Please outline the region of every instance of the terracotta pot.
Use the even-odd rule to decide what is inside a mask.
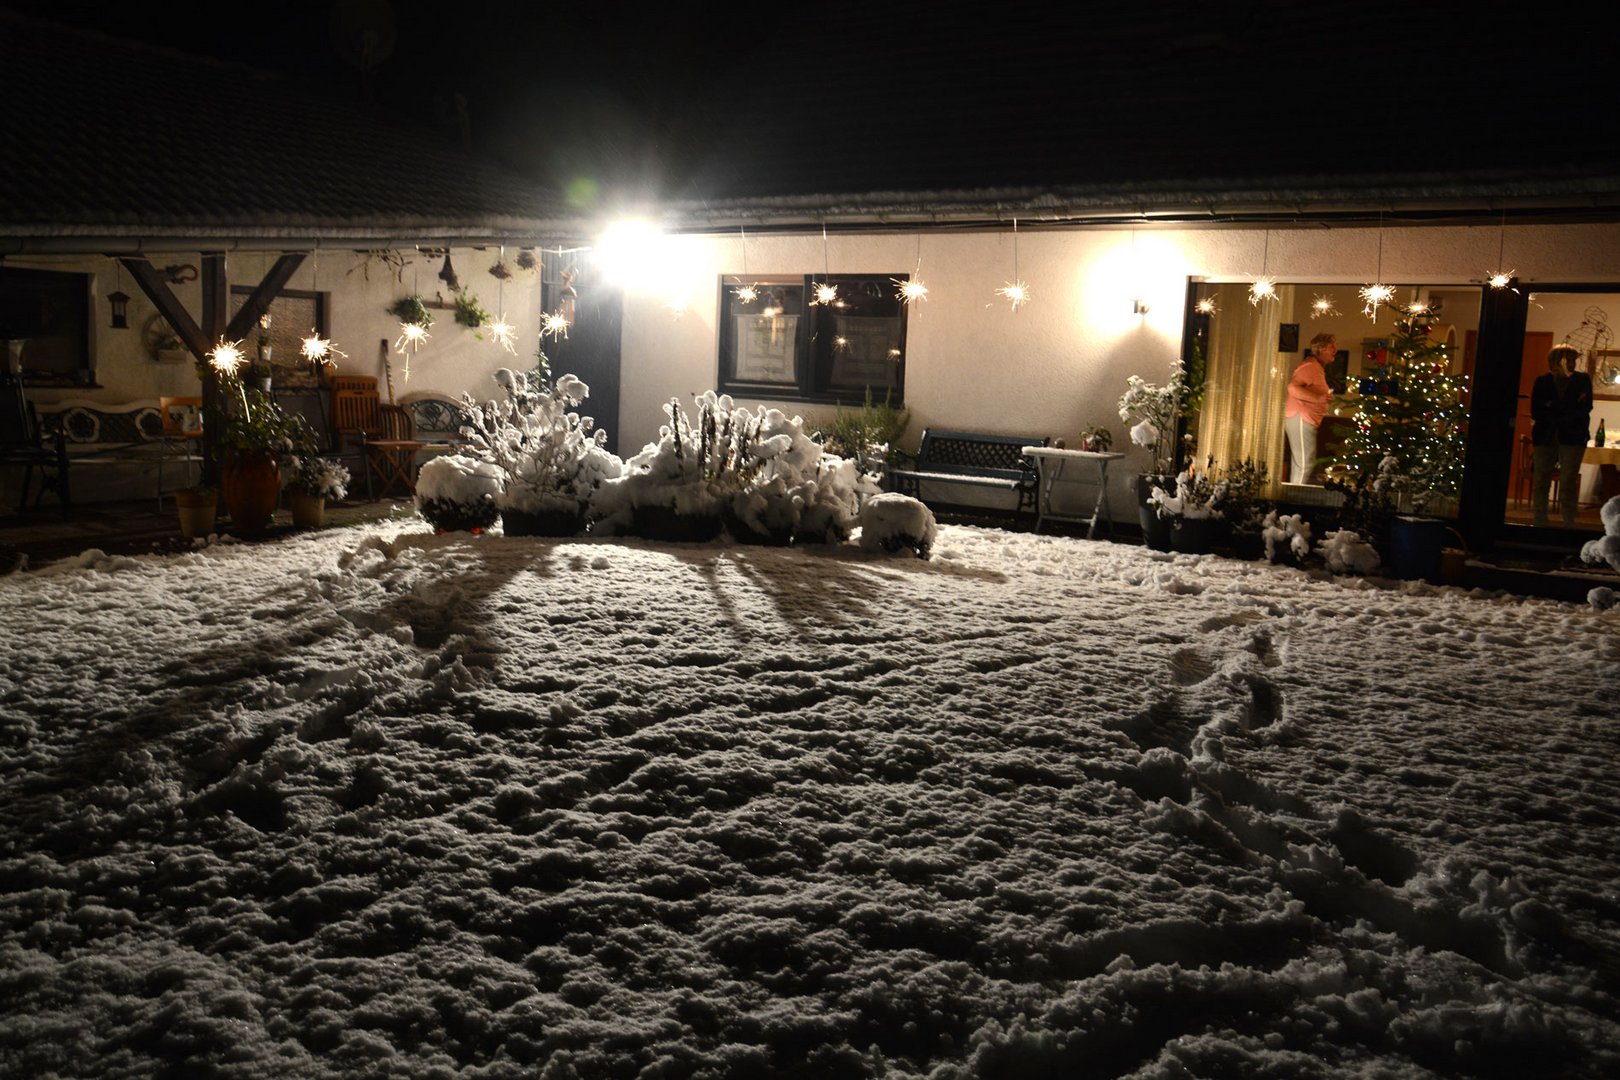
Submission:
[[[323,496],[311,495],[300,492],[289,492],[288,502],[293,524],[298,527],[318,527],[324,525],[324,514],[325,500]]]
[[[506,508],[501,510],[501,519],[505,536],[572,537],[584,532],[585,524],[583,514],[579,512],[553,511],[529,512]]]
[[[211,490],[201,492],[184,490],[174,492],[182,537],[190,539],[205,537],[213,533],[217,512],[219,494]]]
[[[233,453],[221,470],[221,490],[232,524],[233,532],[252,535],[263,532],[271,521],[280,495],[281,480],[278,462],[272,455],[256,451]]]

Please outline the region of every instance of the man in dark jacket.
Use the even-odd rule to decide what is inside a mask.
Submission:
[[[1580,353],[1573,345],[1559,344],[1548,353],[1549,373],[1537,378],[1532,388],[1531,401],[1533,460],[1533,504],[1535,525],[1548,525],[1549,489],[1555,474],[1560,481],[1560,508],[1564,527],[1572,527],[1575,522],[1580,486],[1580,467],[1589,436],[1589,422],[1593,401],[1593,386],[1589,375],[1574,369]]]

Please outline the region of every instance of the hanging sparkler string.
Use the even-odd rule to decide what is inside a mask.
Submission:
[[[920,254],[921,232],[917,233],[916,254],[916,268],[913,275],[908,280],[894,279],[898,287],[897,295],[900,300],[908,305],[916,301],[927,299],[928,290],[920,275],[921,258]]]
[[[1382,304],[1388,304],[1394,296],[1394,287],[1382,283],[1382,272],[1381,267],[1383,234],[1382,215],[1380,210],[1375,282],[1362,288],[1358,294],[1364,302],[1363,313],[1376,321],[1378,307]]]
[[[1505,269],[1505,209],[1501,215],[1499,226],[1499,251],[1495,269],[1487,274],[1488,284],[1495,289],[1508,288],[1517,269]]]
[[[1257,305],[1264,300],[1279,300],[1276,290],[1276,282],[1268,274],[1269,262],[1269,227],[1264,234],[1262,269],[1261,273],[1251,285],[1249,297],[1251,305]]]
[[[498,285],[497,318],[489,328],[493,342],[515,356],[514,328],[506,319],[504,308],[504,287],[505,275],[496,274]],[[499,246],[497,266],[504,269],[504,244]]]
[[[828,253],[828,243],[826,226],[823,221],[822,228],[824,263],[823,281],[812,284],[813,298],[811,304],[832,305],[837,301],[837,287],[830,282],[830,261]]]
[[[1019,276],[1019,246],[1016,216],[1012,221],[1012,233],[1014,272],[1013,279],[994,291],[999,295],[1009,300],[1014,312],[1031,297],[1026,283]]]
[[[738,286],[734,291],[735,298],[741,303],[752,303],[758,298],[758,291],[754,284],[748,280],[746,249],[746,235],[745,228],[740,225],[739,232],[741,247],[742,275]]]

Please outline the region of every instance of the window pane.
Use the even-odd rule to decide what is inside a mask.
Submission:
[[[88,275],[7,267],[0,269],[0,340],[21,342],[20,367],[26,381],[90,384],[93,380],[88,341],[89,300]]]
[[[804,285],[796,279],[792,282],[766,281],[755,283],[755,296],[751,299],[737,296],[737,286],[725,286],[721,342],[721,376],[724,384],[744,384],[761,388],[780,387],[795,391],[800,387],[803,370],[800,339],[801,323],[804,312]]]
[[[836,276],[830,280],[838,289],[838,298],[832,304],[816,306],[814,341],[818,392],[845,398],[861,398],[869,387],[876,393],[892,392],[898,397],[903,369],[904,343],[904,306],[895,294],[894,275],[866,277]]]

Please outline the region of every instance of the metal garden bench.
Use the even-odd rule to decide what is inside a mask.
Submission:
[[[1050,437],[925,429],[915,464],[909,467],[890,467],[888,474],[890,485],[896,492],[920,499],[923,482],[988,487],[1009,491],[1017,495],[1016,511],[1034,510],[1037,504],[1038,470],[1034,461],[1022,451],[1024,446],[1047,446]]]

